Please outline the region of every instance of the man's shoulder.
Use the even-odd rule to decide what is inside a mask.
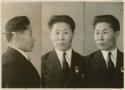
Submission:
[[[44,54],[40,57],[43,59],[47,58],[51,52],[48,52]]]
[[[73,56],[74,56],[78,58],[82,58],[83,60],[84,56],[83,56],[79,53],[73,50],[73,54],[72,52]]]
[[[41,56],[42,61],[47,60],[45,59],[49,59],[47,58],[50,57],[50,56],[54,51],[55,50],[51,51],[50,51],[46,53]]]
[[[6,64],[5,65],[9,64],[7,65],[12,64],[16,64],[20,62],[18,61],[23,61],[25,59],[23,55],[19,52],[16,50],[12,48],[8,47],[7,51],[6,52],[2,54],[2,65]]]
[[[85,60],[84,56],[83,56],[79,53],[73,50],[72,55],[72,62],[76,64],[77,65],[82,65],[80,66],[84,65],[84,60]]]
[[[85,62],[91,64],[89,63],[94,63],[100,59],[101,58],[103,58],[100,50],[96,50],[98,51],[95,51],[86,56],[85,57]]]
[[[93,52],[92,53],[87,55],[86,58],[95,58],[99,56],[100,53],[101,55],[101,51],[99,50]]]
[[[125,53],[123,52],[118,49],[118,54],[123,55]]]
[[[16,61],[16,57],[14,52],[13,51],[9,51],[7,50],[6,52],[2,54],[2,65],[9,63],[17,62]]]

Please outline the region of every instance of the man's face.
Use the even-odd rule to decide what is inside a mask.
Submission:
[[[30,26],[28,26],[27,30],[26,30],[23,32],[18,34],[18,41],[20,49],[26,52],[31,52],[34,45],[34,38],[32,36],[32,30]]]
[[[117,39],[119,35],[119,31],[115,32],[113,30],[110,26],[110,24],[105,22],[100,22],[102,23],[99,23],[95,26],[94,37],[97,47],[102,50],[111,50],[115,48],[116,48],[116,39]]]
[[[72,31],[72,30],[69,25],[70,24],[68,24],[64,22],[61,22],[53,24],[53,26],[51,30],[51,36],[50,37],[55,48],[61,51],[65,51],[70,48],[71,48],[71,45],[74,34]]]

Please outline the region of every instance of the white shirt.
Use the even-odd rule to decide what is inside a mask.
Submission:
[[[72,53],[72,49],[71,48],[69,49],[66,51],[65,50],[66,56],[65,55],[66,59],[66,60],[70,68],[71,64],[71,59]],[[62,68],[63,66],[63,54],[64,52],[59,50],[55,48],[55,50],[57,54],[59,61],[61,65]]]
[[[108,52],[111,52],[111,59],[115,67],[116,67],[117,57],[117,48],[115,48],[115,49],[111,51],[107,51],[101,50],[102,53],[106,63],[106,64],[108,68],[108,58],[107,60],[108,56]]]
[[[10,47],[18,51],[19,52],[29,61],[29,58],[25,52],[9,44],[9,48]]]

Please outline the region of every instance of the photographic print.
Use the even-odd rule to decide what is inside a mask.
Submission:
[[[29,1],[2,1],[1,4],[1,51],[1,89],[18,88],[22,88],[27,89],[31,88],[36,89],[49,89],[53,88],[58,89],[70,89],[91,89],[95,88],[104,89],[124,89],[124,61],[123,63],[124,55],[124,48],[123,43],[124,27],[123,29],[124,21],[124,2],[120,1],[116,2],[110,1],[103,1],[105,2],[97,1],[60,1]]]

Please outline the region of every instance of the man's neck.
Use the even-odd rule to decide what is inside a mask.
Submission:
[[[56,48],[54,49],[59,52],[65,52],[73,50],[71,49],[73,48],[69,48],[65,50],[60,50]]]
[[[22,54],[28,61],[29,59],[27,55],[26,52],[25,52],[17,47],[15,46],[17,45],[13,45],[9,44],[9,48],[10,47],[16,50]]]
[[[113,47],[105,51],[114,51],[112,50],[116,49],[116,45],[113,46]]]

